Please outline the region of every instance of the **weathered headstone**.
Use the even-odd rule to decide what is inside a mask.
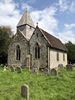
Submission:
[[[63,64],[59,64],[58,67],[59,69],[63,69],[64,65],[63,67]]]
[[[51,75],[53,76],[57,76],[57,70],[55,69],[51,69]]]
[[[71,66],[75,67],[75,63]]]
[[[17,73],[21,73],[22,71],[21,67],[16,67],[16,69]]]
[[[1,63],[0,67],[4,67],[3,63],[2,65]]]
[[[28,85],[24,84],[26,85],[21,86],[21,96],[25,98],[27,100],[29,100],[29,89]]]
[[[36,65],[35,62],[31,70],[33,74],[34,73],[35,73],[39,74],[38,73],[39,68],[37,66],[39,65]]]
[[[68,71],[72,71],[73,69],[73,68],[72,64],[68,64],[67,63],[66,68]]]
[[[5,65],[3,71],[6,71],[7,69]]]
[[[11,73],[12,72],[14,72],[14,67],[10,66]]]
[[[33,67],[32,69],[32,73],[38,73],[38,68],[37,67]]]
[[[49,75],[49,71],[48,68],[44,68],[44,70],[43,70],[46,75]]]

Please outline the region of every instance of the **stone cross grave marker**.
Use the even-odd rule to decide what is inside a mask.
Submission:
[[[21,96],[25,98],[27,100],[29,100],[29,89],[28,85],[25,84],[21,86]]]

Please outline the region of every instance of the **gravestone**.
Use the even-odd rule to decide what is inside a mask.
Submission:
[[[53,76],[57,76],[57,70],[55,69],[51,69],[51,75]]]
[[[16,67],[16,69],[17,73],[21,73],[22,71],[21,67]]]
[[[38,75],[38,71],[39,69],[35,63],[34,64],[31,70],[33,74],[34,73],[37,73]]]
[[[6,71],[7,69],[5,65],[3,71]]]
[[[27,100],[29,100],[29,89],[28,85],[24,84],[26,85],[21,86],[21,96]]]
[[[75,67],[75,64],[71,65],[74,67]]]
[[[72,64],[68,64],[67,63],[66,68],[68,71],[72,71],[73,69],[73,68]]]
[[[14,67],[10,66],[11,73],[12,72],[14,72]]]
[[[2,65],[1,63],[0,67],[4,67],[3,63]]]
[[[49,71],[48,68],[44,68],[43,72],[47,75],[49,75]]]
[[[58,67],[59,69],[63,69],[64,68],[63,64],[59,64]]]
[[[33,67],[32,69],[32,73],[38,73],[38,68],[37,67]]]

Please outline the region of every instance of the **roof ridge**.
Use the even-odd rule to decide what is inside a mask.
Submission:
[[[58,38],[46,31],[42,29],[41,30],[43,31],[55,38],[60,41]]]
[[[45,38],[49,43],[51,45],[52,47],[52,45],[45,35],[43,34]],[[42,33],[43,33],[43,30],[42,29],[38,27]]]
[[[48,41],[52,48],[55,48],[60,50],[67,51],[67,49],[64,44],[60,41],[61,40],[52,35],[40,28],[39,28],[41,32],[42,32],[46,39]]]

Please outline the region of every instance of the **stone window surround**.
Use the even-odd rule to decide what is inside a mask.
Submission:
[[[21,53],[20,46],[18,44],[16,47],[16,60],[20,60],[21,58]]]
[[[35,46],[35,58],[38,59],[40,58],[40,47],[38,43],[36,43]]]

